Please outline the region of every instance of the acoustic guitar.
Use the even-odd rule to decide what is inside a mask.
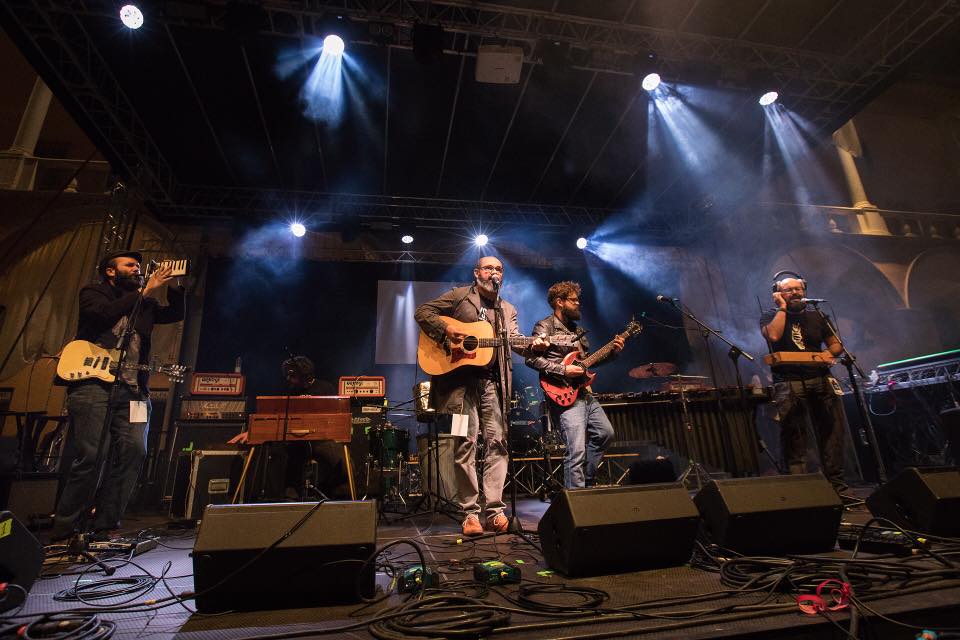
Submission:
[[[74,382],[95,378],[111,384],[116,376],[119,351],[106,349],[89,341],[75,340],[65,346],[60,356],[57,368],[57,375],[65,381]],[[123,369],[161,373],[167,375],[172,382],[181,382],[188,367],[178,364],[151,364],[123,363]]]
[[[541,376],[540,383],[545,393],[552,401],[561,406],[566,407],[572,405],[578,397],[581,389],[590,385],[596,379],[596,374],[589,371],[589,368],[609,357],[613,351],[614,339],[584,359],[579,351],[574,351],[566,355],[562,361],[563,366],[576,365],[581,367],[586,371],[583,375],[572,378],[557,376]],[[632,319],[624,331],[616,336],[625,339],[642,332],[642,325]]]
[[[437,316],[445,323],[453,326],[466,337],[455,342],[446,336],[442,342],[436,341],[421,330],[418,345],[418,363],[423,371],[430,375],[443,375],[463,366],[486,366],[492,361],[497,347],[501,346],[501,339],[494,337],[493,325],[486,321],[462,322],[448,316]],[[513,336],[507,338],[510,347],[525,347],[534,343],[535,337]],[[572,346],[574,336],[554,336],[549,339],[553,345]]]

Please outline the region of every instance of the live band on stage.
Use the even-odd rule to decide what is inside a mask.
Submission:
[[[247,412],[242,372],[194,373],[179,364],[158,364],[149,358],[152,326],[183,319],[182,289],[176,281],[189,275],[189,261],[168,261],[141,266],[142,254],[125,250],[104,257],[99,266],[101,282],[81,290],[78,338],[63,349],[57,371],[67,391],[75,452],[54,520],[54,540],[80,535],[103,538],[118,528],[143,464],[151,406],[146,377],[159,371],[175,382],[190,376],[191,394],[182,400],[177,431],[168,435],[168,458],[152,465],[167,472],[163,488],[174,516],[197,519],[207,503],[310,501],[321,499],[377,499],[382,518],[407,516],[428,510],[452,516],[468,536],[512,531],[517,491],[551,500],[564,491],[631,483],[680,481],[688,490],[700,489],[714,477],[756,476],[762,467],[783,474],[803,474],[818,469],[841,498],[847,493],[845,451],[850,438],[842,400],[844,389],[830,368],[840,362],[852,373],[859,368],[818,299],[807,298],[807,283],[800,273],[782,270],[772,277],[771,308],[760,315],[758,329],[769,348],[762,361],[769,366],[772,386],[743,385],[739,362],[756,358],[703,322],[678,299],[658,295],[704,338],[728,346],[737,386],[719,387],[712,358],[710,377],[683,375],[673,362],[652,362],[629,367],[629,377],[644,384],[645,391],[594,393],[592,385],[606,363],[621,357],[631,344],[645,339],[642,323],[623,310],[622,330],[593,345],[581,320],[581,284],[560,280],[543,293],[549,313],[523,333],[515,306],[499,295],[507,275],[499,258],[485,255],[474,264],[471,283],[420,304],[413,315],[420,332],[416,360],[427,378],[415,384],[410,400],[390,404],[384,377],[344,374],[336,386],[320,377],[311,358],[290,353],[280,366],[286,394],[256,397],[254,411]],[[861,444],[872,446],[873,465],[882,476],[885,468],[858,390],[854,388]],[[234,425],[236,430],[211,443],[188,431],[191,420]],[[772,453],[757,425],[757,408],[762,405],[779,428],[779,456]],[[513,385],[514,367],[522,364],[538,373],[539,387]],[[398,417],[419,421],[420,435],[394,425]],[[812,428],[816,461],[808,459],[808,418]],[[211,474],[226,477],[220,482],[201,482]],[[158,303],[157,291],[166,289],[166,305]],[[109,471],[97,480],[106,459]]]

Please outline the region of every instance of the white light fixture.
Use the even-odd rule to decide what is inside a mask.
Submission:
[[[129,4],[121,7],[119,14],[122,24],[132,30],[139,29],[144,23],[144,17],[142,11],[135,5]]]
[[[759,104],[762,106],[767,106],[776,102],[779,96],[776,91],[770,91],[763,94],[759,99]]]
[[[579,237],[576,241],[576,244],[577,248],[582,250],[586,248],[588,243],[587,239],[583,237]]]
[[[345,49],[345,44],[343,39],[339,35],[331,34],[325,37],[323,41],[323,46],[322,50],[324,54],[335,56],[339,56],[343,54]]]
[[[401,238],[401,242],[405,244],[410,244],[414,242],[414,237],[410,234],[404,234]]]
[[[648,91],[652,91],[658,87],[661,81],[661,77],[656,73],[650,73],[645,76],[642,81],[641,85],[644,90]]]
[[[290,230],[292,234],[296,237],[303,237],[306,232],[306,228],[301,222],[295,222],[290,225]]]
[[[476,236],[474,240],[474,244],[478,247],[483,247],[487,244],[489,239],[487,235],[481,233]]]

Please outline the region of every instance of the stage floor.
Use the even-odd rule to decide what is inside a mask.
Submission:
[[[551,585],[556,589],[591,588],[608,594],[594,611],[575,611],[571,606],[582,601],[571,591],[542,594],[540,599],[559,608],[550,614],[522,611],[515,602],[518,584],[494,587],[482,599],[483,603],[511,609],[505,625],[489,635],[505,638],[590,638],[601,637],[702,638],[771,637],[784,638],[846,638],[851,616],[844,610],[823,615],[801,614],[793,597],[785,594],[728,593],[717,572],[687,566],[571,580],[549,571],[537,550],[515,535],[497,535],[468,541],[459,534],[459,524],[444,515],[425,513],[402,522],[379,525],[377,547],[407,537],[420,543],[429,563],[439,569],[444,584],[471,579],[474,563],[497,559],[520,563],[524,582]],[[223,640],[292,633],[299,637],[333,636],[370,638],[369,622],[393,607],[416,602],[394,592],[389,598],[362,609],[358,605],[204,615],[193,613],[193,601],[167,601],[149,610],[102,612],[101,617],[116,622],[115,638]],[[960,627],[960,579],[939,578],[884,585],[882,598],[868,599],[866,604],[877,613],[920,628]],[[142,574],[165,575],[165,581],[135,598],[135,604],[193,590],[191,551],[195,531],[167,529],[165,519],[137,514],[125,521],[132,531],[147,529],[161,534],[159,547],[134,558],[132,563],[119,569],[114,577]],[[52,576],[36,581],[20,614],[29,615],[77,608],[81,603],[58,602],[53,597],[61,590],[104,577],[96,570],[78,576],[85,566],[48,563],[44,571]],[[913,638],[915,632],[866,611],[859,623],[861,637]],[[518,511],[525,530],[532,532],[548,505],[532,498],[519,501]],[[390,548],[387,563],[399,568],[417,563],[416,555],[406,544]],[[943,569],[944,564],[918,556],[905,565],[914,576],[921,571]],[[856,523],[866,522],[870,515],[863,509],[848,511],[845,521]],[[378,585],[389,590],[391,579],[381,571],[377,576]],[[120,602],[128,596],[95,602],[101,606]],[[271,589],[271,585],[250,584],[250,590]],[[455,593],[449,585],[436,593]],[[837,557],[850,557],[848,552],[836,552]],[[462,595],[474,596],[475,592],[468,588]]]

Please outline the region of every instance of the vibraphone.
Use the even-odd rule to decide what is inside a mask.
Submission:
[[[756,394],[750,387],[744,390],[745,407],[741,402],[738,388],[720,388],[719,393],[713,389],[685,391],[692,430],[689,436],[696,445],[697,460],[709,470],[723,470],[734,476],[749,476],[758,474],[757,442],[755,410],[758,405],[771,401],[768,389]],[[616,393],[595,394],[615,429],[614,451],[619,443],[625,449],[629,443],[640,441],[652,442],[688,457],[692,454],[688,447],[688,440],[680,393],[672,392]]]

